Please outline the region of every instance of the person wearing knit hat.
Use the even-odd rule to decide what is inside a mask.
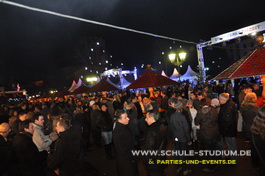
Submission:
[[[178,102],[173,104],[173,108],[177,110],[175,111],[179,111],[183,109],[183,102],[182,104],[179,100]]]
[[[183,151],[188,149],[188,145],[191,145],[191,129],[188,121],[186,116],[184,115],[183,104],[182,102],[174,99],[172,99],[170,105],[171,107],[175,109],[175,112],[171,115],[170,119],[169,128],[171,135],[174,141],[175,149],[177,151]],[[191,170],[188,169],[187,165],[184,163],[180,165],[176,165],[176,169],[178,173],[183,173],[183,175],[187,175],[191,173]],[[175,160],[180,160],[184,161],[186,160],[186,156],[176,156]]]

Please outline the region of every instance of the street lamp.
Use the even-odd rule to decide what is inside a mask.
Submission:
[[[180,52],[179,54],[178,52],[178,57],[176,53],[170,53],[168,56],[171,63],[178,66],[178,70],[180,74],[180,65],[183,63],[186,58],[187,54],[186,52]],[[180,80],[180,75],[179,77],[179,82]]]

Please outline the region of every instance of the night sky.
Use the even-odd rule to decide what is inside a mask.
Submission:
[[[95,36],[101,37],[106,41],[107,47],[107,52],[111,54],[115,63],[123,62],[125,68],[151,63],[155,60],[162,60],[167,58],[161,55],[161,51],[166,51],[165,46],[172,46],[177,48],[180,44],[188,53],[187,61],[183,66],[190,64],[194,69],[197,64],[196,50],[194,45],[179,43],[156,38],[91,24],[58,17],[28,10],[0,3],[0,85],[7,85],[11,82],[20,83],[25,87],[35,81],[42,80],[53,86],[61,79],[60,70],[65,67],[73,65],[78,65],[79,61],[73,57],[76,45],[80,40]],[[176,38],[196,42],[203,40],[208,41],[212,37],[244,27],[261,22],[265,20],[265,5],[264,0],[253,0],[221,1],[205,0],[201,1],[195,0],[188,0],[184,1],[172,0],[85,0],[11,0],[19,3],[97,21]],[[217,49],[210,50],[205,49],[205,54],[206,66],[215,57],[222,57],[223,50]],[[216,70],[216,74],[221,71],[223,70]]]

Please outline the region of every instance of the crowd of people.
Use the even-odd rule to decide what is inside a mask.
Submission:
[[[139,175],[138,164],[142,162],[149,176],[163,176],[167,165],[149,164],[150,159],[153,161],[166,159],[166,156],[136,156],[132,155],[132,150],[166,150],[168,143],[173,142],[175,151],[185,151],[190,149],[221,150],[237,151],[237,138],[239,115],[243,120],[242,124],[246,142],[250,142],[252,147],[252,164],[258,168],[260,173],[265,173],[265,154],[264,150],[265,144],[265,109],[261,95],[262,88],[257,84],[243,86],[235,93],[230,85],[224,86],[221,82],[218,86],[209,85],[192,87],[188,84],[172,87],[164,87],[160,89],[135,92],[128,91],[97,95],[98,96],[69,97],[41,100],[42,99],[29,100],[17,103],[6,103],[1,105],[0,130],[0,159],[1,175],[19,176],[42,175],[79,176],[84,175],[84,155],[90,146],[104,147],[107,159],[116,159],[118,175],[123,176],[127,175],[135,176]],[[188,176],[193,171],[184,163],[176,165],[176,172]],[[219,165],[209,165],[202,170],[206,172],[217,172]],[[187,160],[186,155],[175,156],[175,160]],[[237,156],[232,156],[228,159],[237,160]],[[215,155],[207,159],[218,159]]]

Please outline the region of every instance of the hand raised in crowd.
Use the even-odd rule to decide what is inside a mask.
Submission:
[[[58,138],[58,136],[56,132],[52,132],[51,134],[50,132],[50,137],[52,140],[53,141],[57,140]]]

